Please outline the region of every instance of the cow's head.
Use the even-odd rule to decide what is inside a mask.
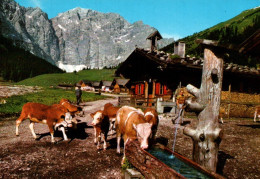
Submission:
[[[94,126],[101,124],[101,122],[102,122],[104,118],[103,111],[99,110],[99,111],[94,112],[96,113],[92,113],[90,114],[93,119],[92,123],[90,123]]]
[[[61,99],[60,102],[60,104],[66,108],[69,112],[73,112],[75,114],[80,112],[81,110],[82,112],[82,108],[80,107],[78,107],[72,104],[71,103],[68,99]]]
[[[107,103],[104,105],[104,109],[109,107],[114,105],[111,103]]]
[[[72,117],[70,113],[68,112],[66,113],[64,113],[66,114],[61,116],[61,117],[55,125],[55,127],[54,125],[55,130],[59,127],[72,127]]]
[[[136,124],[138,125],[133,124],[134,129],[135,129],[137,134],[137,138],[140,143],[140,147],[143,149],[147,149],[149,145],[148,144],[148,140],[151,134],[152,130],[151,131],[152,125],[153,124],[145,123],[139,123],[141,124]]]

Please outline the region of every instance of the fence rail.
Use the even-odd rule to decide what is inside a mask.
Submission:
[[[253,103],[245,102],[234,102],[226,100],[221,100],[221,103],[226,104],[234,104],[243,105],[252,106],[256,106],[260,105],[260,103],[255,103],[251,102]]]
[[[156,107],[157,98],[141,98],[129,96],[123,96],[125,97],[120,97],[118,98],[119,106],[128,105],[135,107]]]

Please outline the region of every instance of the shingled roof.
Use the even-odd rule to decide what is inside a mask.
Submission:
[[[202,70],[203,62],[204,60],[201,58],[181,58],[171,59],[170,56],[175,54],[166,53],[162,51],[151,51],[140,48],[136,48],[135,51],[136,52],[141,53],[151,60],[155,62],[159,65],[159,68],[170,68],[176,65],[187,66],[185,67],[192,68],[201,68]],[[246,75],[256,75],[256,76],[260,75],[260,71],[253,67],[244,66],[232,63],[225,63],[224,61],[224,71],[228,71],[234,73],[238,73]]]
[[[245,54],[251,54],[259,57],[260,53],[260,29],[258,29],[258,30],[242,43],[240,45],[239,52]]]
[[[107,86],[108,87],[112,86],[112,81],[102,81],[102,86]]]
[[[115,79],[115,80],[118,85],[124,86],[131,80],[129,79]]]
[[[158,30],[150,34],[150,35],[146,38],[151,40],[153,37],[157,36],[157,40],[163,39],[162,38],[162,37]]]

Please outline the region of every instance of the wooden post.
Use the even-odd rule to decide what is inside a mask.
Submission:
[[[155,95],[155,81],[153,81],[153,89],[152,96],[154,99]]]
[[[231,83],[229,86],[229,91],[228,96],[229,94],[228,98],[229,100],[228,109],[228,119],[230,119],[230,112],[231,98]]]
[[[200,90],[191,85],[187,85],[187,90],[196,97],[196,102],[191,99],[186,100],[187,108],[188,110],[196,112],[198,116],[198,124],[192,128],[194,126],[189,127],[185,127],[183,132],[187,135],[193,139],[193,160],[199,164],[212,171],[216,171],[218,157],[218,153],[219,145],[221,141],[222,133],[221,129],[219,127],[218,118],[221,98],[221,94],[223,73],[223,60],[215,55],[209,48],[204,48],[204,60],[202,76],[202,80]]]

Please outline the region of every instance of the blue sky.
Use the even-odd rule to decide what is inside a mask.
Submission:
[[[145,23],[158,29],[163,37],[173,37],[176,39],[184,37],[203,30],[233,17],[245,10],[260,6],[260,0],[14,0],[21,5],[27,7],[39,7],[48,14],[49,18],[52,18],[63,12],[67,11],[76,7],[86,8],[106,13],[111,12],[118,13],[131,23],[141,20]]]

